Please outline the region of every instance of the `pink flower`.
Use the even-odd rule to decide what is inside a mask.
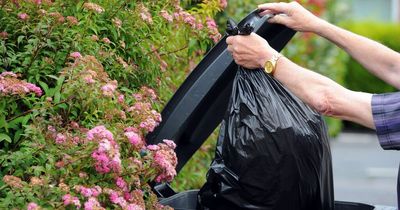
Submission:
[[[30,202],[27,206],[27,210],[37,210],[41,208],[35,203],[33,202]]]
[[[34,3],[38,5],[40,5],[42,2],[42,0],[35,0],[35,2]]]
[[[70,57],[74,58],[75,59],[81,58],[83,56],[79,53],[81,52],[72,52],[71,54],[70,52]]]
[[[91,84],[95,83],[95,81],[92,77],[91,75],[88,75],[84,77],[84,79],[87,84]]]
[[[78,198],[76,197],[71,196],[70,194],[67,194],[62,197],[64,205],[65,206],[71,205],[71,204],[77,207],[78,208],[82,207],[81,206],[81,204]]]
[[[97,35],[92,35],[91,38],[91,40],[96,41],[100,40],[99,39]]]
[[[142,143],[143,143],[141,138],[140,135],[136,133],[131,131],[132,132],[125,132],[125,135],[128,139],[130,143],[134,146],[136,146]]]
[[[4,71],[6,72],[2,72],[0,75],[2,77],[12,77],[17,78],[18,77],[15,73],[8,71]]]
[[[196,29],[198,30],[202,30],[204,26],[203,25],[203,24],[199,22],[199,23],[196,24]]]
[[[78,23],[77,17],[76,19],[74,16],[67,16],[66,18],[69,24],[72,25],[77,25]]]
[[[71,127],[75,129],[79,129],[79,127],[80,127],[78,123],[74,121],[71,121],[70,124]]]
[[[113,20],[112,20],[114,24],[117,28],[121,28],[122,24],[122,21],[118,18],[113,18]]]
[[[101,13],[105,11],[104,8],[103,9],[100,5],[93,3],[92,3],[87,2],[83,4],[83,6],[85,9],[99,13]]]
[[[90,188],[81,187],[80,190],[81,195],[85,197],[91,197],[92,196],[92,192]]]
[[[163,140],[163,141],[166,145],[172,149],[175,149],[176,147],[176,143],[175,145],[174,141],[166,139]]]
[[[48,125],[47,130],[48,128],[48,131],[52,132],[56,132],[56,130],[54,126]]]
[[[154,90],[154,89],[149,88],[145,86],[144,85],[141,89],[144,93],[145,95],[149,97],[153,100],[156,100],[157,98],[157,96]]]
[[[162,11],[161,9],[160,14],[163,18],[169,22],[173,22],[173,16],[169,14],[168,13],[167,11],[163,10]]]
[[[99,140],[105,138],[109,140],[113,140],[113,135],[110,131],[105,128],[105,126],[101,125],[102,126],[97,126],[87,132],[87,138],[88,140],[92,140],[96,139]]]
[[[0,38],[3,39],[7,39],[8,37],[8,33],[6,31],[2,31],[1,33],[0,31]]]
[[[146,120],[140,123],[139,127],[144,129],[148,132],[152,132],[154,129],[158,124],[155,120],[151,118],[147,118]]]
[[[142,3],[139,8],[140,8],[140,14],[139,14],[142,20],[150,24],[154,23],[153,22],[151,14],[149,12],[148,8],[146,8]]]
[[[103,93],[104,96],[108,96],[111,97],[116,89],[117,87],[117,81],[115,80],[111,81],[113,82],[108,83],[105,85],[101,87],[101,89]]]
[[[124,200],[125,199],[127,201],[131,201],[133,197],[134,196],[130,195],[132,194],[126,191],[123,193]]]
[[[144,210],[144,208],[139,205],[135,204],[129,204],[126,209],[129,210]]]
[[[25,20],[29,19],[29,15],[25,13],[21,13],[17,16],[20,18],[18,19]]]
[[[89,198],[90,197],[95,197],[99,196],[102,191],[101,187],[97,186],[96,186],[93,188],[88,188],[81,186],[77,188],[79,189],[78,190],[82,196]]]
[[[60,133],[59,132],[56,136],[55,141],[57,144],[61,144],[65,143],[67,139],[66,136]]]
[[[103,42],[109,44],[112,42],[106,37],[102,39]]]
[[[206,20],[207,27],[211,30],[213,30],[217,28],[217,26],[214,19],[213,19],[209,17],[207,17]]]
[[[25,86],[28,90],[28,92],[34,92],[37,96],[41,96],[43,93],[41,89],[35,85],[30,83],[26,83]]]
[[[222,0],[218,1],[220,2],[220,7],[223,9],[227,7],[227,0]]]
[[[139,93],[136,93],[132,95],[135,99],[137,101],[141,101],[143,99],[143,95]]]
[[[128,186],[127,184],[122,177],[118,177],[116,180],[116,184],[120,189],[124,191],[128,191]]]
[[[117,192],[113,191],[109,194],[109,198],[112,203],[117,204],[119,196]]]
[[[160,149],[160,147],[156,145],[148,145],[147,148],[148,150],[155,151]]]
[[[122,94],[118,96],[118,102],[122,104],[124,101],[124,95]]]
[[[101,206],[97,199],[93,197],[92,197],[90,198],[89,198],[87,202],[84,203],[84,209],[87,210],[93,210],[106,209],[102,207]]]

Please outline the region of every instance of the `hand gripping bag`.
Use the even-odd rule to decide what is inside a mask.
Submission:
[[[326,126],[322,117],[315,111],[301,101],[280,83],[261,69],[253,70],[248,70],[239,66],[234,81],[231,97],[226,114],[220,128],[215,157],[207,175],[207,181],[198,194],[198,202],[202,209],[252,209],[275,210],[326,210],[333,209],[334,203],[331,156]]]

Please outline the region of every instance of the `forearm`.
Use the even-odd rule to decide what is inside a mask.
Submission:
[[[400,54],[377,42],[343,29],[336,26],[320,19],[320,21],[317,28],[313,31],[323,37],[324,37],[342,48],[369,71],[388,83],[400,89],[400,80],[398,79],[400,75]]]
[[[332,80],[314,72],[301,67],[284,57],[278,61],[278,62],[274,77],[304,102],[312,107],[321,114],[355,122],[370,128],[374,128],[371,109],[371,94],[357,92],[351,91],[341,86]]]

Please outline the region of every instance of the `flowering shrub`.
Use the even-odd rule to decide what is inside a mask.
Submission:
[[[159,110],[188,72],[201,57],[211,44],[219,40],[221,36],[213,19],[214,15],[226,6],[226,1],[205,0],[201,3],[182,5],[177,0],[144,1],[138,2],[110,0],[87,1],[14,0],[0,2],[0,182],[0,209],[38,209],[42,208],[93,209],[119,208],[124,209],[171,209],[159,203],[148,182],[170,182],[176,175],[177,158],[174,152],[175,144],[171,139],[155,145],[148,145],[144,137],[162,121]]]

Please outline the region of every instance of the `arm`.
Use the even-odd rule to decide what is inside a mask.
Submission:
[[[351,91],[341,86],[332,80],[314,72],[301,67],[284,57],[278,60],[274,76],[278,80],[298,97],[306,103],[322,114],[339,118],[355,122],[370,128],[374,128],[371,107],[371,94]],[[253,33],[248,36],[236,36],[227,38],[228,49],[231,53],[236,63],[247,68],[263,68],[265,61],[269,60],[276,51],[270,47],[266,40]]]
[[[261,15],[272,14],[278,14],[269,20],[269,22],[278,23],[285,25],[298,31],[311,32],[315,33],[329,40],[342,48],[369,71],[385,81],[400,89],[400,80],[398,79],[400,74],[400,54],[392,50],[381,44],[333,25],[315,16],[296,2],[290,3],[272,3],[260,5],[258,9],[262,10]]]
[[[341,86],[332,80],[328,78],[307,69],[301,67],[284,57],[278,60],[278,61],[274,75],[274,77],[303,101],[319,112],[324,115],[338,118],[354,122],[370,128],[374,128],[371,109],[371,99],[372,95],[367,93],[357,92],[349,90]]]

